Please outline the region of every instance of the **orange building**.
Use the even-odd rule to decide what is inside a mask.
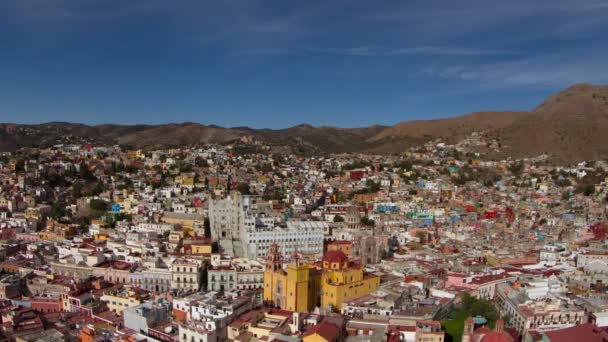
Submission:
[[[352,258],[353,253],[352,252],[352,248],[353,244],[352,241],[341,240],[337,240],[332,242],[327,245],[327,251],[339,251],[344,253],[348,258]]]

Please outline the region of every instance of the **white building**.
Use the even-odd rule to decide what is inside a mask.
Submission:
[[[323,242],[324,232],[327,227],[327,222],[306,221],[290,221],[282,226],[277,226],[272,222],[263,218],[247,218],[241,236],[245,256],[250,259],[265,258],[271,245],[276,242],[281,248],[282,257],[287,257],[296,252],[308,255],[321,255],[323,252]]]
[[[205,323],[197,322],[191,322],[179,325],[179,342],[190,342],[194,341],[207,342],[213,342],[217,341],[217,335],[215,330],[210,330],[205,327]]]
[[[185,312],[189,323],[185,324],[180,327],[180,341],[193,341],[205,341],[226,340],[226,328],[235,318],[252,309],[252,300],[248,297],[237,297],[231,296],[221,297],[215,292],[208,293],[197,293],[181,298],[175,298],[173,302],[173,309]]]
[[[173,225],[168,223],[152,223],[142,222],[135,226],[133,230],[137,232],[154,232],[160,235],[164,234],[163,233],[171,231],[173,227]]]
[[[590,263],[595,261],[599,261],[608,264],[608,252],[601,250],[583,250],[577,256],[576,267],[583,267]]]
[[[264,268],[261,263],[256,261],[243,258],[237,258],[232,260],[232,266],[236,269],[237,273],[236,275],[237,279],[236,286],[237,290],[258,289],[263,289],[263,284]]]
[[[197,291],[201,288],[202,282],[202,265],[200,260],[190,259],[176,259],[171,266],[171,271],[172,277],[171,288],[176,290]]]
[[[225,199],[217,200],[210,198],[208,211],[211,230],[211,235],[214,240],[231,239],[238,239],[243,216],[243,206],[244,204],[243,197],[239,192],[233,193]]]

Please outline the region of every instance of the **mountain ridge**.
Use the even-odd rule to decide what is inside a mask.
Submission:
[[[229,143],[246,136],[251,136],[290,153],[335,153],[348,152],[395,153],[435,139],[455,143],[474,132],[482,132],[505,146],[495,157],[507,157],[520,158],[546,153],[554,156],[556,160],[566,162],[604,158],[608,157],[608,135],[601,134],[608,129],[608,86],[595,85],[583,83],[571,86],[549,97],[532,111],[482,111],[442,119],[406,121],[390,126],[375,125],[367,127],[345,128],[330,126],[316,126],[306,123],[280,129],[237,127],[229,128],[192,122],[157,124],[137,124],[133,125],[111,124],[90,125],[57,121],[31,125],[0,123],[0,150],[9,151],[24,147],[40,147],[73,141],[85,141],[103,144],[120,144],[132,147],[149,149],[182,146],[206,143]]]

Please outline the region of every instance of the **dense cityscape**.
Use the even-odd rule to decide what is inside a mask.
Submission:
[[[197,342],[246,341],[431,341],[571,341],[574,335],[582,341],[602,341],[608,338],[608,297],[606,293],[608,266],[606,210],[608,199],[608,163],[592,160],[564,167],[551,164],[545,156],[515,160],[492,160],[472,148],[496,144],[475,133],[455,145],[436,140],[398,154],[380,156],[360,153],[307,156],[273,153],[271,147],[248,136],[229,144],[213,144],[162,150],[135,150],[116,145],[62,144],[46,148],[25,148],[0,155],[0,233],[2,237],[0,291],[3,340],[32,341],[171,341]]]
[[[608,342],[608,34],[608,0],[302,0],[0,0],[0,342]]]

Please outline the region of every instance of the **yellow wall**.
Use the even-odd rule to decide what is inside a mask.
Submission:
[[[94,236],[94,240],[103,240],[105,241],[110,240],[109,236],[105,234],[95,234]]]
[[[301,312],[310,312],[315,308],[318,301],[318,292],[320,281],[320,277],[316,275],[311,276],[311,271],[315,270],[313,265],[302,265],[298,266],[289,264],[286,273],[281,270],[277,272],[265,271],[264,276],[264,300],[275,303],[275,305],[280,305],[282,309]],[[278,283],[281,282],[281,293],[277,293]]]
[[[183,238],[184,234],[182,231],[172,231],[169,235],[169,242],[172,243],[177,243]]]
[[[184,228],[192,229],[192,228],[196,222],[199,222],[192,219],[182,218],[162,217],[160,221],[171,224],[175,224],[180,225]]]
[[[346,270],[331,271],[327,270],[323,275],[321,294],[323,308],[331,306],[335,309],[339,311],[343,302],[366,295],[379,289],[380,283],[379,277],[375,276],[364,278],[364,272],[360,269],[344,269]]]
[[[192,254],[211,254],[212,252],[212,246],[210,245],[192,245]]]
[[[324,268],[322,273],[318,272],[314,265],[301,265],[289,264],[286,272],[282,270],[275,271],[267,270],[264,274],[264,300],[273,303],[282,309],[301,312],[311,312],[319,303],[323,307],[332,307],[339,310],[343,302],[366,295],[379,289],[381,279],[375,275],[366,277],[362,268],[350,268],[347,261],[342,264],[324,262]],[[281,283],[281,293],[277,291]]]
[[[303,337],[303,341],[306,342],[328,342],[328,340],[327,340],[320,335],[316,333],[314,334],[313,334]]]
[[[141,301],[135,298],[131,297],[121,297],[109,295],[103,295],[101,299],[105,302],[109,309],[119,314],[126,308],[136,306],[142,303]]]

